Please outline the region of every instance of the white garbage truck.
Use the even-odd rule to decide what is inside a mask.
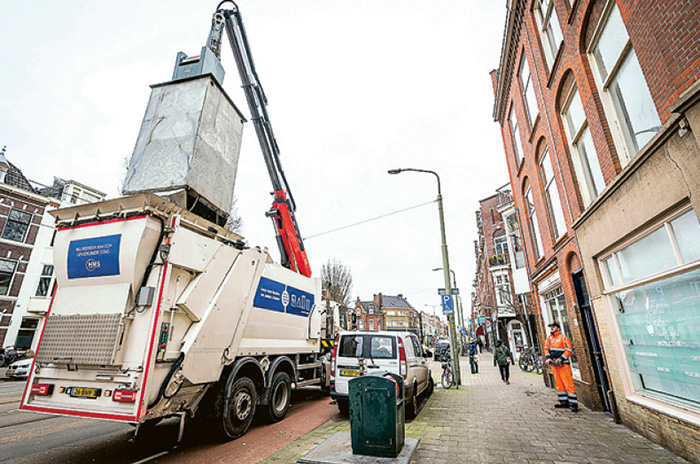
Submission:
[[[53,211],[57,231],[53,242],[56,285],[21,406],[21,410],[125,422],[137,425],[137,430],[169,416],[181,416],[180,439],[187,416],[204,421],[223,438],[233,439],[247,432],[257,408],[264,408],[272,422],[283,419],[289,408],[293,389],[307,386],[330,387],[330,372],[327,333],[320,278],[313,279],[294,215],[295,206],[279,162],[278,150],[265,108],[266,100],[258,82],[238,8],[216,10],[208,43],[197,58],[179,54],[173,81],[154,87],[125,183],[125,193],[141,192],[104,202]],[[227,152],[228,123],[240,134],[243,120],[221,88],[220,47],[224,26],[230,38],[251,115],[274,188],[274,207],[267,213],[274,223],[282,264],[275,264],[266,249],[246,246],[241,237],[222,227],[221,215],[231,192],[206,192],[212,185],[211,176],[234,179],[238,152]],[[191,129],[193,120],[199,121],[194,133],[177,132]]]

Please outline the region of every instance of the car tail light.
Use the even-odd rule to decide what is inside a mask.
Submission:
[[[404,379],[404,381],[407,377],[407,362],[405,349],[402,341],[399,338],[399,345],[398,343],[399,348],[400,362],[400,373]]]
[[[337,336],[334,343],[334,346],[332,354],[331,363],[331,376],[333,377],[335,376],[336,364],[337,351],[338,349],[339,336]]]
[[[113,401],[122,402],[135,402],[137,395],[137,390],[117,389],[113,391],[112,397]]]
[[[53,394],[54,384],[34,384],[31,388],[30,393],[34,395],[43,396],[47,396]]]

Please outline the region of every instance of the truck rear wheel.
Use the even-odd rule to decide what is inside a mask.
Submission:
[[[278,422],[285,417],[291,404],[291,380],[289,376],[286,372],[277,372],[273,377],[269,391],[268,408],[268,415],[273,422]]]
[[[219,419],[220,426],[225,438],[232,439],[238,438],[244,434],[250,426],[254,416],[257,402],[257,394],[255,385],[253,381],[246,377],[237,378],[230,386],[230,379],[227,383],[227,387],[218,393],[217,403],[217,415]]]

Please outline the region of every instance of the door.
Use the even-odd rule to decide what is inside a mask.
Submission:
[[[601,346],[594,319],[590,306],[590,302],[582,270],[572,273],[572,277],[584,331],[586,335],[586,339],[594,373],[597,387],[601,402],[604,411],[610,411],[610,406],[607,393],[610,389],[610,386]]]

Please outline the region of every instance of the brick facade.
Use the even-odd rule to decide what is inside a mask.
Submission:
[[[500,123],[515,204],[519,212],[541,339],[551,316],[551,290],[560,287],[581,372],[575,382],[581,403],[595,409],[611,407],[630,427],[691,460],[700,456],[699,432],[700,408],[690,408],[691,413],[675,412],[674,406],[658,401],[646,400],[631,384],[620,335],[604,286],[596,257],[642,231],[649,223],[687,203],[700,212],[698,153],[693,137],[682,138],[682,131],[700,129],[700,18],[700,0],[648,0],[551,0],[563,39],[554,57],[548,60],[549,43],[537,19],[541,2],[534,0],[510,1],[499,70],[492,72],[495,94],[494,118]],[[635,53],[641,70],[640,78],[649,89],[651,109],[661,124],[627,136],[636,139],[643,131],[652,133],[635,150],[625,138],[624,124],[633,124],[620,118],[619,94],[614,93],[623,65],[609,68],[613,78],[603,77],[593,52],[601,36],[599,26],[609,24],[617,8],[630,40],[615,59],[631,69]],[[567,230],[557,238],[539,163],[546,150],[549,157]],[[588,198],[578,157],[586,130],[592,145],[585,148],[593,172],[599,165],[604,185]],[[523,56],[527,56],[538,114],[529,124],[527,100],[519,74]],[[563,113],[571,108],[575,87],[583,110],[584,124],[572,131]],[[529,188],[544,253],[539,257],[532,235],[525,195]],[[509,121],[511,108],[517,118],[519,137],[514,142],[522,147],[523,159],[518,162]],[[599,370],[591,356],[594,339],[599,338],[605,357],[605,369]],[[615,401],[610,403],[603,392],[602,375],[614,390]],[[578,292],[575,285],[583,285],[590,297],[590,302]],[[551,376],[545,372],[546,383],[551,384]]]

